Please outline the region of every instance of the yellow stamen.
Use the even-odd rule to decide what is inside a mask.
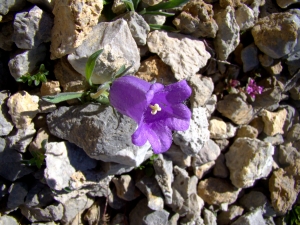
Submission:
[[[161,109],[159,105],[158,104],[154,104],[154,106],[152,105],[150,105],[150,107],[152,110],[151,109],[151,114],[154,115],[158,112],[156,111],[161,111]]]

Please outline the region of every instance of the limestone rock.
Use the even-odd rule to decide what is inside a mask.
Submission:
[[[147,42],[150,52],[155,53],[161,58],[163,62],[170,66],[175,75],[175,78],[178,80],[187,79],[193,75],[206,65],[210,55],[205,49],[204,43],[198,39],[194,38],[184,35],[176,33],[169,33],[165,31],[160,31],[156,30],[149,33],[148,37]]]
[[[178,131],[174,133],[173,138],[174,143],[180,146],[181,150],[187,155],[194,155],[198,153],[203,147],[206,142],[208,141],[209,137],[208,123],[205,111],[205,109],[201,107],[197,107],[199,108],[193,108],[192,114],[192,118],[190,122],[190,126],[188,130],[184,131]]]
[[[155,80],[166,85],[177,82],[176,81],[176,80],[170,67],[171,66],[166,65],[156,54],[155,56],[151,56],[142,62],[138,72],[134,75],[149,82]]]
[[[99,17],[103,8],[103,0],[86,0],[83,2],[79,0],[63,0],[61,1],[56,1],[54,5],[53,11],[54,17],[54,25],[51,32],[51,45],[50,49],[51,55],[51,59],[61,58],[63,56],[73,52],[83,41],[91,31],[92,29],[98,22]]]
[[[21,51],[19,50],[13,54],[8,64],[11,75],[16,79],[17,79],[26,74],[27,73],[32,73],[36,68],[37,70],[36,65],[38,65],[42,63],[46,59],[46,55],[48,50],[44,44],[42,44],[37,47],[29,50]],[[38,55],[40,57],[35,57]]]
[[[232,182],[236,187],[243,188],[251,187],[257,179],[263,178],[268,176],[272,169],[272,164],[273,160],[272,156],[274,153],[274,147],[269,143],[261,141],[257,139],[245,138],[238,138],[230,147],[229,151],[225,154],[226,160],[226,164],[230,171],[230,178]]]
[[[159,154],[158,158],[154,161],[153,165],[155,172],[155,178],[158,183],[163,194],[164,195],[166,204],[171,204],[172,202],[173,189],[172,189],[171,185],[174,179],[173,170],[173,166],[172,161],[168,159],[161,154]]]
[[[289,13],[274,13],[266,17],[260,19],[252,29],[251,31],[256,45],[261,51],[275,59],[280,58],[294,51],[294,49],[297,43],[299,24],[300,26],[300,19],[296,16]]]
[[[164,151],[164,155],[168,157],[172,161],[174,166],[176,165],[182,168],[185,168],[191,166],[191,156],[186,155],[185,153],[181,151],[180,147],[174,144],[172,144],[169,150],[165,152]]]
[[[167,224],[168,220],[169,213],[165,210],[160,210],[154,211],[147,207],[147,199],[142,199],[142,200],[138,202],[134,209],[130,212],[129,219],[129,224],[137,224],[154,225],[158,225]]]
[[[13,39],[18,48],[23,49],[31,49],[38,46],[44,42],[49,42],[51,38],[51,29],[53,25],[53,20],[51,16],[47,13],[42,10],[37,6],[34,6],[29,12],[25,11],[26,12],[20,12],[15,15],[14,24],[14,30]]]
[[[13,210],[17,209],[20,205],[24,204],[24,201],[26,196],[28,192],[28,185],[24,182],[19,181],[14,183],[10,186],[10,187],[8,191],[9,192],[9,196],[7,202],[7,208]]]
[[[137,198],[140,194],[139,190],[135,188],[135,184],[133,179],[128,175],[121,175],[121,177],[119,178],[113,178],[112,181],[115,185],[117,190],[117,193],[118,197],[127,201],[131,201]]]
[[[212,161],[208,162],[199,166],[197,166],[193,167],[193,170],[196,177],[200,180],[207,174],[212,170],[215,165],[215,161]]]
[[[119,19],[112,22],[102,22],[95,26],[82,43],[74,52],[68,56],[68,60],[74,69],[80,74],[85,75],[85,66],[90,55],[103,48],[102,54],[97,58],[94,70],[91,79],[94,84],[100,84],[111,80],[111,76],[124,65],[127,67],[133,64],[132,68],[127,73],[133,73],[137,71],[140,65],[140,55],[135,41],[132,36],[129,28],[125,20]]]
[[[7,102],[7,105],[9,109],[9,113],[15,126],[20,129],[25,128],[29,126],[32,120],[36,115],[38,112],[38,104],[39,98],[36,96],[32,96],[25,91],[20,91],[10,97]]]
[[[246,30],[254,26],[255,18],[253,10],[250,8],[245,4],[241,4],[235,11],[235,15],[236,21],[241,31]]]
[[[205,143],[205,144],[201,150],[192,158],[192,165],[193,167],[198,166],[200,166],[206,163],[216,160],[220,153],[221,152],[219,147],[215,142],[210,139]]]
[[[244,210],[242,207],[235,205],[230,205],[227,211],[222,211],[222,212],[218,214],[217,221],[219,225],[226,225],[231,224],[231,222],[235,220],[238,216],[242,215]]]
[[[126,12],[127,9],[125,3],[123,1],[119,0],[114,0],[113,6],[112,7],[112,11],[116,14],[118,15],[123,13]]]
[[[223,100],[219,101],[217,104],[217,110],[224,116],[228,118],[238,125],[247,124],[252,119],[253,115],[253,110],[252,106],[245,102],[241,96],[237,94],[230,94],[226,96],[225,96]]]
[[[249,125],[241,125],[238,129],[236,135],[236,137],[242,137],[257,138],[258,134],[258,130],[254,127]]]
[[[44,208],[41,208],[29,207],[25,205],[20,206],[21,212],[28,220],[32,222],[41,221],[47,222],[48,221],[56,221],[61,220],[61,219],[63,215],[63,208],[62,204],[56,203],[53,204],[48,206]]]
[[[291,146],[287,146],[281,145],[279,146],[278,155],[278,161],[281,167],[285,167],[291,165],[293,165],[296,161],[296,159],[300,158],[300,152],[295,148]]]
[[[164,203],[162,193],[160,190],[160,188],[155,178],[151,177],[146,177],[145,175],[140,181],[136,183],[136,185],[143,193],[147,198],[148,200],[148,207],[153,210],[163,210],[164,206]]]
[[[197,192],[200,197],[207,203],[211,205],[213,204],[218,205],[224,203],[233,204],[231,203],[235,202],[241,189],[237,188],[230,183],[230,182],[225,179],[211,177],[206,179],[199,182]]]
[[[48,81],[46,82],[42,82],[41,88],[40,91],[42,96],[49,95],[55,95],[61,92],[60,87],[60,83],[57,81]]]
[[[253,44],[250,45],[244,48],[241,52],[241,58],[243,62],[243,71],[246,72],[250,71],[257,67],[259,64],[259,62],[257,54],[258,50],[256,46]]]
[[[277,112],[272,112],[265,110],[262,113],[262,119],[265,125],[264,128],[264,132],[268,135],[273,136],[276,134],[283,134],[283,128],[287,114],[287,111],[284,109],[282,109]]]
[[[17,225],[19,224],[17,220],[12,216],[6,215],[4,215],[0,217],[0,224],[6,224],[13,225]]]
[[[0,14],[5,15],[10,11],[16,11],[21,9],[25,6],[26,2],[25,0],[2,0],[0,6]]]
[[[217,24],[219,28],[218,32],[214,41],[215,46],[218,59],[225,61],[226,61],[230,53],[233,52],[238,45],[240,41],[240,36],[239,32],[240,30],[239,26],[236,21],[234,13],[234,9],[230,6],[227,6],[226,9],[221,10],[220,12],[216,13],[215,18]]]
[[[297,3],[299,3],[300,1],[298,0],[276,0],[277,4],[282,8],[286,8],[290,5]]]
[[[288,210],[291,210],[292,206],[296,200],[298,192],[294,189],[295,183],[295,179],[294,181],[293,177],[287,176],[284,170],[280,168],[276,171],[273,172],[272,175],[269,180],[269,189],[271,193],[271,201],[272,205],[276,211],[278,213],[281,215],[285,215]]]
[[[255,210],[255,211],[247,213],[240,217],[234,222],[233,221],[232,225],[266,225],[266,223],[264,219],[262,214],[262,210],[259,208]]]
[[[205,224],[210,225],[217,225],[217,219],[215,214],[211,211],[205,208],[204,208],[203,212],[204,222]]]
[[[227,139],[232,137],[235,135],[237,128],[230,123],[225,123],[222,119],[215,117],[209,121],[209,123],[210,137],[213,139]]]
[[[197,74],[195,75],[194,75],[189,79],[189,83],[193,91],[191,98],[191,101],[195,109],[196,108],[201,106],[202,108],[210,98],[213,92],[214,88],[214,84],[211,78]]]
[[[142,16],[135,12],[134,12],[131,11],[122,16],[122,17],[127,23],[130,30],[131,34],[135,41],[137,45],[146,45],[146,42],[147,36],[150,30],[150,28],[148,24],[143,18]]]
[[[8,135],[11,131],[13,128],[13,126],[10,115],[8,113],[7,100],[9,96],[9,92],[2,91],[1,93],[0,91],[0,136]]]
[[[74,181],[74,175],[77,170],[84,171],[96,167],[96,161],[88,157],[81,149],[74,145],[66,142],[51,142],[47,143],[45,147],[46,151],[45,156],[46,154],[46,168],[44,171],[44,176],[49,187],[55,190],[61,190],[66,187],[69,187],[73,178]],[[85,178],[82,179],[85,180]]]
[[[27,147],[31,142],[35,135],[36,131],[34,128],[34,124],[32,122],[31,124],[24,128],[16,129],[15,128],[7,138],[7,143],[9,147],[16,150],[20,152],[25,152]]]
[[[202,37],[215,38],[216,34],[218,30],[218,26],[213,18],[214,14],[212,5],[206,3],[201,0],[192,0],[187,3],[183,8],[181,13],[173,20],[173,24],[183,33],[187,34],[191,34],[196,37]]]
[[[219,178],[227,178],[229,175],[229,171],[227,167],[226,166],[225,158],[224,154],[220,154],[218,158],[215,160],[215,164],[213,168],[213,175]]]
[[[92,158],[108,162],[114,162],[131,166],[139,166],[145,159],[145,157],[150,146],[149,142],[141,147],[133,145],[131,141],[131,135],[135,130],[137,125],[133,120],[126,116],[118,115],[120,122],[113,112],[112,107],[107,107],[96,104],[83,104],[85,105],[66,107],[61,107],[48,116],[47,123],[51,133],[56,136],[69,141],[84,149],[85,152]]]
[[[286,135],[286,140],[289,142],[294,142],[300,140],[300,123],[295,123],[291,128]]]

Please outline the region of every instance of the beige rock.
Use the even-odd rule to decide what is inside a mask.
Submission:
[[[88,221],[89,224],[99,224],[101,218],[101,214],[100,203],[101,202],[98,201],[94,202],[92,206],[87,210],[84,216],[84,220],[87,221]]]
[[[288,176],[282,168],[281,168],[276,171],[275,170],[269,180],[269,188],[271,195],[271,201],[272,205],[278,214],[282,215],[286,215],[287,211],[292,209],[292,206],[296,200],[298,192],[294,189],[295,183],[295,182],[292,176]]]
[[[150,52],[156,53],[161,59],[165,63],[170,66],[175,75],[175,78],[178,80],[187,79],[193,75],[206,65],[208,60],[211,56],[206,50],[203,42],[195,38],[188,36],[176,33],[169,33],[165,31],[160,31],[156,30],[149,33],[147,40],[147,44],[149,48]]]
[[[281,73],[283,68],[281,62],[282,61],[277,61],[277,62],[270,66],[266,68],[265,68],[269,73],[269,74],[273,76],[277,75],[281,75],[279,74]]]
[[[226,168],[225,158],[224,154],[220,154],[218,158],[216,159],[215,164],[213,170],[213,175],[219,178],[227,178],[229,175],[229,171],[227,167]]]
[[[21,129],[29,126],[32,120],[36,115],[39,111],[38,109],[39,105],[38,104],[39,98],[36,96],[32,96],[25,91],[20,91],[10,97],[7,102],[7,105],[9,109],[9,113],[12,117],[12,121],[16,127]]]
[[[277,134],[282,134],[284,133],[283,128],[285,122],[286,116],[287,118],[287,113],[286,109],[282,109],[277,112],[272,112],[265,110],[262,113],[262,119],[264,123],[264,133],[265,133],[270,136],[273,136]]]
[[[155,55],[148,58],[142,62],[138,72],[134,75],[149,82],[155,80],[156,80],[156,82],[162,83],[166,85],[169,84],[176,82],[176,80],[170,66],[166,65],[159,57]]]
[[[113,6],[112,7],[112,11],[116,14],[118,15],[123,13],[126,12],[127,9],[125,3],[121,0],[114,0]]]
[[[259,135],[263,130],[264,128],[264,123],[261,117],[256,117],[248,124],[251,126],[255,128],[256,129],[257,129]]]
[[[213,8],[211,4],[207,4],[202,0],[190,0],[183,8],[181,13],[173,20],[173,23],[182,33],[191,34],[196,37],[206,37],[215,38],[218,28],[217,22],[213,19],[214,13]]]
[[[226,203],[231,204],[236,201],[236,200],[241,189],[237,188],[231,184],[228,180],[219,178],[215,178],[211,177],[210,178],[203,180],[199,182],[197,192],[200,197],[207,203],[213,205],[211,204],[219,205],[223,203]]]
[[[84,184],[86,180],[86,179],[84,175],[81,171],[77,171],[70,176],[69,184],[70,182],[70,187],[73,189],[77,190],[81,188]]]
[[[191,98],[191,100],[193,107],[205,106],[204,105],[210,98],[213,92],[214,88],[214,84],[211,78],[206,76],[203,76],[199,74],[195,74],[197,75],[194,75],[190,78],[189,83],[192,88],[193,92]]]
[[[282,8],[286,8],[290,5],[295,3],[299,3],[300,1],[300,0],[276,0],[277,4]]]
[[[156,5],[157,4],[163,1],[161,0],[142,0],[143,2],[150,6]]]
[[[85,1],[77,0],[59,0],[61,1],[56,1],[52,12],[55,16],[54,21],[54,25],[52,29],[51,42],[50,53],[51,51],[51,59],[61,58],[63,56],[73,52],[75,48],[79,46],[86,37],[86,36],[98,22],[98,18],[100,17],[103,6],[103,0],[83,0]]]
[[[227,132],[227,126],[225,122],[222,119],[218,118],[214,118],[210,120],[209,123],[210,138],[215,139],[221,139],[225,137]]]
[[[133,179],[128,175],[121,175],[121,177],[119,178],[114,177],[112,180],[116,187],[118,197],[127,201],[130,201],[136,199],[141,194],[140,192],[135,186]]]
[[[200,166],[194,167],[194,173],[197,177],[198,179],[202,179],[202,177],[208,173],[212,169],[215,164],[215,161],[211,161],[211,162],[206,163]]]
[[[257,139],[245,138],[237,138],[234,142],[230,147],[229,151],[225,154],[226,160],[226,164],[230,172],[230,178],[234,186],[241,188],[245,188],[253,186],[254,182],[259,179],[264,178],[268,176],[272,169],[272,165],[273,161],[272,155],[274,154],[274,147],[270,143],[261,141]]]
[[[236,134],[237,139],[238,137],[242,137],[257,138],[258,134],[258,130],[255,128],[249,125],[243,125],[239,127]]]
[[[226,225],[231,224],[231,222],[239,216],[243,214],[244,209],[240,206],[235,205],[231,205],[227,211],[223,211],[220,213],[218,215],[217,219],[218,225]]]
[[[259,54],[259,55],[258,57],[260,62],[262,66],[267,67],[271,66],[273,64],[274,60],[273,58],[265,54]]]
[[[46,82],[42,82],[41,88],[40,91],[42,96],[49,95],[53,95],[57,94],[61,92],[59,81],[50,81]]]
[[[36,151],[34,152],[38,151],[43,150],[42,148],[42,144],[44,140],[48,141],[50,134],[47,128],[40,128],[38,131],[36,136],[34,140],[30,143],[29,148],[30,151]]]

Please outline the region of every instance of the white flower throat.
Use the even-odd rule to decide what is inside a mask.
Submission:
[[[155,105],[150,105],[150,107],[152,110],[151,109],[151,114],[154,115],[159,111],[161,111],[161,109],[159,105],[157,104],[153,104]]]

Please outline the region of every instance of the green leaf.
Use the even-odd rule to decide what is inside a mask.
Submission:
[[[150,24],[149,23],[150,28],[154,30],[164,30],[170,32],[179,32],[179,30],[178,30],[173,27],[164,25]]]
[[[140,2],[140,0],[132,0],[133,4],[135,9],[137,9],[138,5]]]
[[[90,85],[91,86],[92,86],[91,77],[94,70],[95,64],[98,57],[103,51],[103,49],[102,49],[100,50],[99,50],[94,53],[88,58],[85,69],[86,79]]]
[[[130,0],[122,0],[122,1],[126,6],[126,8],[130,11],[135,11],[134,7],[134,3]]]
[[[120,69],[112,76],[113,78],[113,80],[126,74],[132,67],[134,63],[132,61],[132,64],[126,68],[125,64],[124,66],[123,64]]]
[[[101,14],[104,15],[105,18],[109,21],[111,21],[115,16],[116,18],[116,14],[112,11],[113,1],[107,1],[107,4],[104,4],[103,10],[102,10]]]
[[[82,97],[85,93],[83,92],[66,92],[64,93],[60,93],[56,95],[50,96],[43,96],[42,99],[48,102],[53,103],[59,103],[65,101]]]
[[[35,86],[38,86],[40,84],[40,80],[37,79],[35,80],[34,81]]]
[[[141,11],[140,10],[139,14],[144,15],[148,14],[153,15],[159,15],[168,17],[176,15],[174,14],[176,13],[171,13],[159,11],[149,11],[146,9],[145,9]]]
[[[162,2],[153,6],[150,6],[146,8],[146,11],[154,11],[158,10],[169,9],[173,8],[178,7],[188,2],[190,0],[171,0],[167,2]]]

